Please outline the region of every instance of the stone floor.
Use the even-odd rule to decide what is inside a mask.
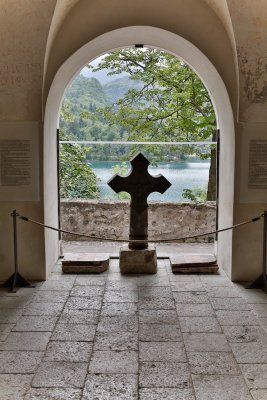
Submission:
[[[48,280],[34,289],[19,289],[15,295],[0,289],[0,400],[31,400],[35,399],[50,400],[196,400],[267,400],[267,295],[259,290],[247,290],[241,285],[231,283],[223,273],[216,275],[172,275],[168,260],[160,260],[157,275],[123,276],[119,273],[118,260],[112,260],[109,271],[101,275],[62,275],[59,263]]]

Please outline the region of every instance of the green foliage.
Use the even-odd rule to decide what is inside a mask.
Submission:
[[[182,193],[182,197],[191,201],[196,202],[203,202],[207,201],[207,188],[196,188],[194,189],[184,189]]]
[[[127,48],[107,54],[92,71],[98,71],[104,69],[110,69],[109,75],[128,74],[132,80],[143,84],[141,89],[129,89],[126,94],[112,105],[108,105],[97,112],[108,121],[110,125],[117,124],[129,131],[129,139],[136,141],[210,141],[216,129],[216,120],[213,106],[208,93],[202,82],[191,68],[171,54],[154,49],[137,49]],[[183,154],[195,154],[204,159],[215,155],[210,148],[203,153],[203,147],[187,146],[183,148]],[[162,159],[166,151],[163,146],[156,156],[157,161]],[[216,182],[212,174],[216,174],[216,170],[211,169],[209,178],[211,182]],[[209,200],[214,200],[213,195],[214,191],[209,191]],[[149,146],[148,150],[153,152],[153,148]]]
[[[91,169],[89,164],[85,162],[87,155],[91,148],[85,148],[79,145],[73,144],[60,144],[60,164],[59,168],[60,190],[60,198],[87,198],[92,199],[99,198],[99,190],[97,186],[97,178],[95,174]],[[65,130],[60,130],[60,140],[74,140],[73,136],[63,131]]]
[[[115,76],[113,80],[102,85],[98,80],[80,75],[73,81],[67,91],[63,106],[63,115],[60,119],[60,126],[66,133],[77,140],[108,141],[172,141],[205,141],[209,142],[216,128],[216,120],[212,104],[208,92],[199,78],[186,64],[170,54],[154,49],[138,49],[126,48],[106,55],[96,67],[88,66],[92,71],[99,73],[108,71],[108,75]],[[127,146],[122,144],[115,146],[100,145],[91,147],[90,158],[96,160],[127,160],[140,150],[155,163],[162,160],[168,161],[185,159],[188,154],[194,154],[203,158],[210,157],[211,146],[207,146],[203,153],[203,146],[166,146],[144,145]],[[195,195],[187,192],[189,198]]]
[[[213,107],[208,93],[204,85],[191,68],[172,55],[155,49],[136,49],[128,48],[107,54],[93,71],[98,71],[104,69],[109,69],[109,75],[119,75],[123,73],[129,74],[131,80],[142,84],[142,88],[130,88],[123,97],[119,99],[113,104],[97,110],[99,117],[104,118],[110,125],[117,124],[129,131],[130,140],[149,141],[201,141],[210,140],[212,133],[215,128],[215,117]]]
[[[129,170],[129,168],[126,162],[122,162],[122,163],[114,165],[113,168],[114,174],[117,174],[121,176],[125,176],[128,174]],[[118,194],[114,193],[113,195],[113,199],[114,197],[117,199],[122,200],[126,200],[130,199],[130,197],[129,193],[125,192],[119,192]]]

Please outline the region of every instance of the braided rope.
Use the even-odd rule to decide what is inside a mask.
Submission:
[[[247,224],[253,223],[260,220],[264,216],[263,214],[254,218],[247,220],[229,227],[204,233],[197,234],[181,237],[162,239],[135,240],[127,239],[105,238],[105,237],[90,235],[82,233],[78,233],[61,229],[56,228],[42,223],[20,215],[18,213],[18,216],[21,220],[35,224],[43,227],[49,229],[59,232],[72,235],[74,236],[83,237],[100,241],[124,242],[137,243],[166,243],[177,242],[183,240],[206,236],[226,231],[240,227]]]

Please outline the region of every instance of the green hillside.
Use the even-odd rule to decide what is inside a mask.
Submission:
[[[142,85],[141,81],[133,80],[126,76],[115,79],[103,85],[96,79],[79,74],[72,82],[66,91],[60,118],[60,129],[63,135],[76,140],[99,141],[127,141],[128,135],[127,129],[115,124],[111,124],[101,116],[101,108],[114,104],[130,89],[140,89]],[[154,159],[176,160],[181,157],[180,153],[175,146],[164,148],[157,145],[142,146],[114,145],[91,145],[91,151],[87,154],[87,159],[104,161],[109,160],[127,160],[135,153],[140,150],[144,151],[147,155],[151,154]]]
[[[119,99],[123,97],[129,89],[134,89],[138,90],[142,88],[142,82],[138,81],[131,80],[129,77],[126,76],[121,78],[117,78],[103,85],[103,89],[106,96],[107,101],[110,105],[116,103]]]

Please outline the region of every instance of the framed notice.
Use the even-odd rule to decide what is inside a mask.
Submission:
[[[39,201],[39,149],[38,145],[39,125],[37,122],[0,122],[0,201]]]
[[[260,132],[260,128],[257,133],[248,133],[243,137],[242,144],[242,157],[241,184],[240,199],[241,203],[267,203],[267,132]]]

